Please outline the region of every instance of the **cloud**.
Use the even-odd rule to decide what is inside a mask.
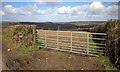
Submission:
[[[5,7],[4,5],[2,9],[5,14],[2,16],[2,20],[11,21],[39,21],[39,19],[43,16],[51,13],[51,9],[48,9],[44,10],[40,9],[37,5],[28,5],[19,7],[15,7],[11,5],[5,5]]]
[[[3,15],[4,17],[3,19],[9,20],[11,17],[11,20],[18,19],[16,20],[21,20],[21,21],[25,19],[27,20],[25,21],[33,20],[34,18],[34,22],[36,20],[41,21],[45,21],[50,19],[52,21],[70,21],[75,20],[73,21],[77,20],[75,21],[84,20],[107,20],[111,18],[113,18],[111,19],[117,18],[118,14],[118,7],[117,5],[113,5],[107,6],[105,5],[101,2],[92,2],[91,4],[87,4],[75,6],[60,6],[62,7],[56,6],[51,8],[49,7],[51,6],[47,6],[50,8],[44,9],[42,9],[37,6],[37,4],[32,5],[28,5],[19,7],[15,7],[12,5],[6,5],[2,8],[2,12],[0,12],[0,15]],[[49,1],[50,0],[44,0],[46,1],[41,0],[40,4],[41,3],[45,3]]]
[[[77,8],[75,7],[68,6],[64,6],[59,8],[58,7],[57,12],[60,14],[74,14],[77,10]]]
[[[97,15],[101,14],[105,12],[106,8],[102,3],[103,2],[93,2],[93,4],[92,2],[90,6],[89,4],[89,8],[87,9],[89,9],[88,14],[91,15]]]
[[[88,5],[85,5],[81,6],[73,6],[75,7],[69,6],[63,6],[56,9],[56,13],[63,15],[67,15],[76,16],[81,16],[85,14],[86,14],[86,10],[88,10]]]
[[[106,14],[107,13],[109,14],[107,15],[116,16],[118,15],[118,5],[114,5],[112,6],[108,6],[106,10]]]
[[[102,2],[93,2],[92,4],[91,2],[90,8],[94,9],[98,9],[102,10],[106,8],[105,7]]]
[[[16,13],[16,9],[11,6],[13,5],[9,5],[5,6],[3,10],[8,13]]]
[[[0,16],[6,15],[5,14],[1,9],[0,11]]]
[[[6,5],[5,7],[4,5],[3,11],[7,13],[5,14],[11,14],[24,15],[40,15],[45,13],[45,11],[44,10],[40,10],[36,5],[32,6],[31,5],[27,6],[21,7],[16,8],[11,5]]]
[[[89,5],[78,6],[74,7],[68,6],[65,7],[65,6],[58,8],[56,11],[61,14],[70,14],[74,13],[77,14],[75,13],[79,14],[83,12],[86,12],[91,15],[94,15],[102,13],[105,11],[105,6],[100,2],[94,2]]]
[[[98,17],[102,18],[101,15],[102,17],[103,15],[103,19],[105,15],[110,17],[115,16],[117,16],[118,12],[118,8],[117,5],[106,6],[101,2],[93,2],[89,5],[85,5],[77,6],[70,7],[72,6],[63,6],[56,9],[56,13],[60,15],[64,15],[65,16],[66,15],[70,17],[76,16],[74,17],[79,16],[81,16],[79,17],[84,16],[90,18],[90,17],[93,18],[97,18],[95,17],[100,18]]]
[[[36,0],[36,2],[38,2],[40,4],[53,5],[55,5],[61,2],[61,0]]]

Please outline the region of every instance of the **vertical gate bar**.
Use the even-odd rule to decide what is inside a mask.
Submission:
[[[59,39],[58,30],[57,33],[57,49],[59,49]]]
[[[87,55],[89,55],[89,33],[87,33]]]
[[[70,52],[72,52],[72,31],[71,34],[71,48]]]
[[[47,34],[45,29],[45,48],[47,48]]]

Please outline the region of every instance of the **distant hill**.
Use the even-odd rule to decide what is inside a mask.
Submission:
[[[85,30],[83,29],[87,30],[85,29],[89,30],[88,29],[96,27],[98,25],[106,23],[103,21],[78,21],[76,22],[2,22],[3,27],[4,26],[13,25],[19,24],[23,24],[34,25],[32,24],[37,25],[37,29],[41,29],[50,30],[58,30],[58,26],[60,30]]]

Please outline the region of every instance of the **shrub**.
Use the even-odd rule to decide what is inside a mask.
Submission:
[[[106,27],[107,31],[106,30],[107,34],[107,39],[106,43],[107,47],[107,52],[110,59],[112,63],[113,63],[117,66],[116,67],[120,69],[120,20],[109,20],[107,23]]]
[[[31,48],[29,47],[34,48],[35,48],[36,44],[36,31],[35,33],[36,29],[36,26],[34,25],[11,25],[13,26],[8,26],[2,30],[3,32],[2,38],[3,42],[4,45],[9,48],[15,48],[24,47],[22,46],[26,47]]]

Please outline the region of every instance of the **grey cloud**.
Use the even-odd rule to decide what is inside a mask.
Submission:
[[[36,2],[38,2],[40,4],[44,4],[48,5],[53,6],[61,2],[61,0],[36,0]]]

